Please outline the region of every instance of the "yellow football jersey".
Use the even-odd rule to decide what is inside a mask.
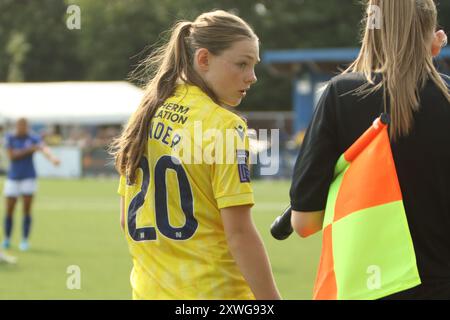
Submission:
[[[121,177],[118,193],[125,198],[125,232],[133,262],[131,282],[134,299],[255,299],[253,294],[237,266],[229,250],[220,213],[221,208],[254,203],[248,168],[249,154],[246,124],[240,117],[215,103],[198,87],[184,84],[178,86],[175,92],[156,112],[150,124],[147,148],[139,167],[135,183],[130,185],[125,177]]]

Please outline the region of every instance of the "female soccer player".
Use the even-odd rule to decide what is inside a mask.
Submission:
[[[246,123],[229,109],[238,106],[256,79],[254,68],[259,59],[259,39],[245,21],[232,14],[219,10],[202,14],[193,22],[180,22],[175,25],[169,42],[148,60],[157,71],[147,86],[144,98],[119,139],[114,144],[117,169],[121,175],[120,186],[122,220],[133,261],[131,280],[134,299],[276,299],[280,297],[275,284],[265,249],[251,218],[250,210],[254,202],[248,167],[248,141],[246,135]],[[234,137],[225,142],[227,134]]]
[[[6,215],[4,223],[5,234],[5,238],[3,242],[3,248],[6,249],[10,248],[10,240],[13,227],[13,216],[18,197],[23,197],[23,208],[24,212],[23,221],[23,236],[19,248],[23,251],[28,250],[29,246],[28,240],[30,232],[32,219],[31,212],[33,196],[37,189],[36,174],[33,162],[33,153],[40,150],[54,165],[59,165],[60,161],[53,155],[49,149],[41,140],[39,136],[29,132],[28,123],[25,118],[19,118],[16,123],[16,133],[6,136],[6,146],[10,162],[10,166],[4,188],[4,194],[6,198]]]
[[[449,77],[438,73],[433,63],[433,56],[437,56],[446,42],[446,34],[441,30],[437,32],[437,10],[432,0],[372,0],[368,2],[371,9],[377,8],[375,16],[369,16],[364,34],[361,51],[357,59],[344,73],[331,80],[320,101],[308,130],[295,166],[291,189],[292,223],[295,230],[302,236],[309,236],[322,228],[327,195],[337,159],[371,124],[386,108],[391,117],[390,131],[392,150],[414,247],[422,284],[388,298],[445,298],[450,299],[450,147],[450,108]]]

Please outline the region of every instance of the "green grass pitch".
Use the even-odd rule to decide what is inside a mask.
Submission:
[[[18,205],[15,216],[14,232],[10,254],[17,256],[19,260],[17,265],[0,265],[0,299],[131,299],[131,291],[129,279],[131,263],[126,243],[119,225],[119,199],[116,194],[117,180],[110,179],[51,180],[41,179],[34,207],[34,223],[30,243],[32,248],[27,252],[21,252],[17,249],[21,234],[22,206]],[[269,228],[274,218],[282,212],[288,202],[289,181],[254,181],[254,187],[256,204],[252,211],[254,219],[268,251],[276,280],[279,288],[284,299],[310,299],[320,254],[321,240],[319,233],[307,239],[301,239],[294,234],[286,241],[277,241],[271,237]],[[68,268],[73,265],[81,267],[81,289],[67,289]],[[1,226],[0,237],[3,238],[4,199],[0,203]],[[0,184],[3,188],[3,177]]]

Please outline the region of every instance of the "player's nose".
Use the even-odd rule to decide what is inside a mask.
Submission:
[[[253,84],[257,82],[257,79],[256,74],[254,69],[252,69],[252,70],[248,75],[246,79],[246,83]]]

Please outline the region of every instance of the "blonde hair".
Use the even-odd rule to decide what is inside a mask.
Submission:
[[[413,126],[413,113],[419,109],[420,103],[420,92],[430,78],[433,81],[450,103],[450,96],[449,89],[433,64],[433,58],[431,52],[431,45],[437,25],[437,10],[433,0],[368,0],[367,9],[376,9],[374,18],[368,16],[362,21],[365,25],[361,50],[357,58],[344,73],[355,72],[362,72],[369,82],[356,90],[357,94],[368,95],[383,88],[385,107],[389,96],[391,120],[390,135],[393,140],[409,134]],[[381,73],[383,79],[375,86],[373,72]],[[377,22],[371,19],[379,19]]]
[[[127,175],[130,182],[134,182],[138,166],[146,145],[150,122],[159,106],[174,93],[178,81],[198,86],[216,102],[219,103],[215,93],[211,90],[194,69],[193,60],[197,49],[205,48],[214,55],[219,55],[238,41],[246,39],[258,39],[249,25],[236,15],[220,10],[216,10],[199,15],[194,22],[180,21],[171,29],[171,36],[169,42],[156,49],[143,63],[154,70],[150,80],[146,86],[143,99],[136,111],[131,117],[121,135],[113,141],[110,151],[115,158],[115,168],[122,175]]]

